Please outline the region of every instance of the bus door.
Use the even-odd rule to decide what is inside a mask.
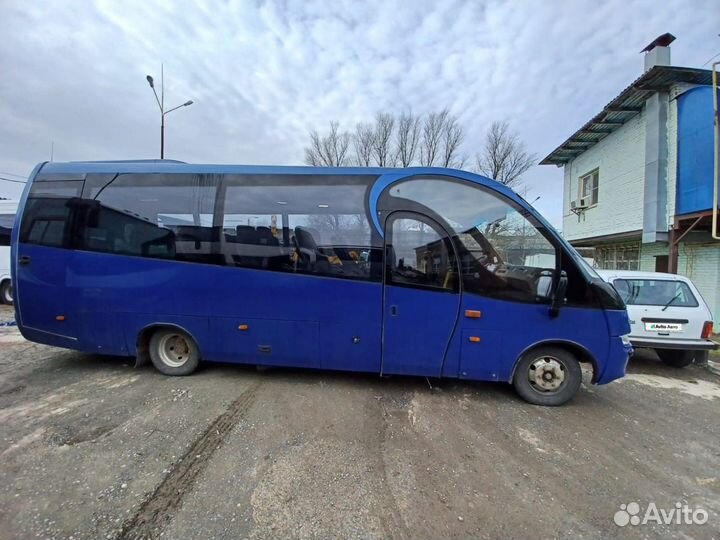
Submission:
[[[459,283],[457,261],[453,245],[449,237],[438,223],[422,214],[407,212],[393,212],[385,220],[385,250],[383,315],[382,374],[399,374],[433,376],[440,376],[450,340],[457,322],[460,305]]]

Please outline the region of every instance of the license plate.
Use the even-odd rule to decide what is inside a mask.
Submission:
[[[678,323],[652,322],[646,322],[645,327],[646,331],[657,332],[681,332],[683,328],[683,325]]]

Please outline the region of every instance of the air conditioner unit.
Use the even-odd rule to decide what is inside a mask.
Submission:
[[[577,206],[577,202],[575,201],[571,201],[570,204],[570,208],[571,210],[575,210]]]
[[[582,209],[587,208],[588,206],[588,198],[584,197],[580,197],[578,201],[577,208]]]

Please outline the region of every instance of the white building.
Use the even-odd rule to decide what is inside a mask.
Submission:
[[[540,164],[553,164],[564,169],[563,234],[576,247],[593,247],[596,265],[601,268],[676,272],[690,277],[696,284],[713,311],[716,322],[720,319],[720,241],[712,239],[713,173],[714,146],[711,71],[670,66],[670,43],[674,37],[665,33],[645,49],[645,71],[597,114],[544,159]]]

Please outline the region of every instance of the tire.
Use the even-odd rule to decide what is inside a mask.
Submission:
[[[704,366],[708,364],[709,356],[709,350],[700,350],[695,352],[694,359],[694,364]]]
[[[152,334],[149,346],[149,353],[153,364],[157,370],[166,375],[173,376],[182,376],[189,375],[197,369],[200,359],[199,349],[194,340],[184,331],[174,328],[160,328]]]
[[[674,368],[682,368],[691,364],[693,360],[695,353],[694,351],[679,350],[671,349],[655,349],[658,355],[664,364]]]
[[[575,355],[564,349],[557,347],[548,346],[534,349],[523,356],[518,363],[513,379],[513,384],[517,393],[526,401],[534,405],[551,406],[557,406],[562,405],[574,397],[582,381],[582,373],[580,365]]]
[[[4,280],[0,286],[0,300],[3,304],[12,305],[14,301],[12,285],[10,280]]]

